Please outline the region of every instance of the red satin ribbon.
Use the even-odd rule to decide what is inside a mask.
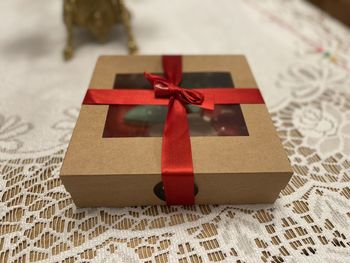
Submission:
[[[168,105],[169,101],[169,98],[163,98],[155,97],[155,94],[154,90],[123,89],[88,89],[84,99],[83,104],[92,105]],[[213,88],[193,89],[204,95],[204,100],[202,104],[197,106],[206,109],[213,109],[215,104],[260,104],[264,103],[259,89],[255,88],[219,88]]]
[[[194,204],[195,199],[194,194],[194,178],[192,156],[190,136],[185,104],[189,103],[197,105],[202,105],[205,96],[198,91],[192,90],[187,90],[183,89],[178,86],[182,79],[182,62],[180,56],[162,56],[163,68],[166,79],[156,76],[150,74],[146,74],[146,78],[151,82],[155,90],[156,97],[169,97],[168,110],[162,137],[162,164],[161,168],[163,185],[167,204],[171,205],[184,204]]]
[[[115,104],[126,105],[139,105],[141,104],[164,105],[168,104],[168,111],[163,132],[162,151],[162,163],[161,168],[162,178],[167,205],[187,205],[194,204],[194,178],[191,146],[188,123],[185,104],[193,104],[208,109],[213,109],[215,104],[260,104],[265,103],[258,88],[223,88],[185,89],[179,87],[182,77],[182,61],[181,56],[163,56],[162,61],[165,78],[153,74],[145,73],[145,77],[150,81],[155,90],[103,89],[88,89],[83,104],[102,105],[111,105]]]

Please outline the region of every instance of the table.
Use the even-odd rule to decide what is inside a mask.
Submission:
[[[0,5],[0,199],[0,262],[269,262],[349,262],[350,254],[350,47],[350,30],[303,1],[204,0],[146,1],[130,0],[126,2],[133,14],[133,28],[142,54],[246,54],[293,167],[295,174],[274,205],[246,205],[171,207],[152,206],[142,207],[83,209],[77,209],[59,179],[59,170],[97,57],[102,54],[127,54],[126,40],[121,27],[114,30],[110,41],[104,44],[96,44],[87,32],[78,31],[76,55],[71,62],[65,63],[61,58],[66,36],[62,21],[62,1],[56,0],[1,0]]]

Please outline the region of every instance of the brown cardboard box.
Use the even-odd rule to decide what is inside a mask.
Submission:
[[[113,206],[117,207],[124,206],[166,204],[154,194],[154,188],[161,180],[161,137],[103,137],[107,113],[110,106],[100,105],[82,105],[80,113],[63,164],[60,176],[67,190],[72,196],[76,205],[82,207]],[[192,153],[194,166],[195,180],[198,190],[196,197],[196,204],[233,204],[256,203],[273,203],[281,190],[285,187],[292,174],[292,169],[264,104],[239,105],[242,111],[249,136],[191,136]],[[113,87],[116,75],[124,73],[162,72],[161,60],[160,56],[101,56],[98,61],[89,87],[105,89]],[[236,87],[257,87],[256,83],[244,56],[236,55],[228,56],[183,56],[183,72],[230,72]]]

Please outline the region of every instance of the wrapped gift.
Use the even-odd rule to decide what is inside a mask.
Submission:
[[[64,185],[76,204],[81,207],[150,205],[161,204],[175,205],[214,204],[273,203],[292,175],[292,169],[274,127],[262,97],[244,56],[231,55],[229,56],[103,56],[99,58],[83,103],[62,167],[60,176]]]

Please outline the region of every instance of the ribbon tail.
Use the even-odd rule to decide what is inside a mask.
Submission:
[[[163,133],[162,150],[162,178],[167,205],[185,205],[194,204],[195,199],[194,194],[194,179],[192,155],[188,122],[185,107],[181,102],[173,97],[171,97],[169,103],[168,112]]]

